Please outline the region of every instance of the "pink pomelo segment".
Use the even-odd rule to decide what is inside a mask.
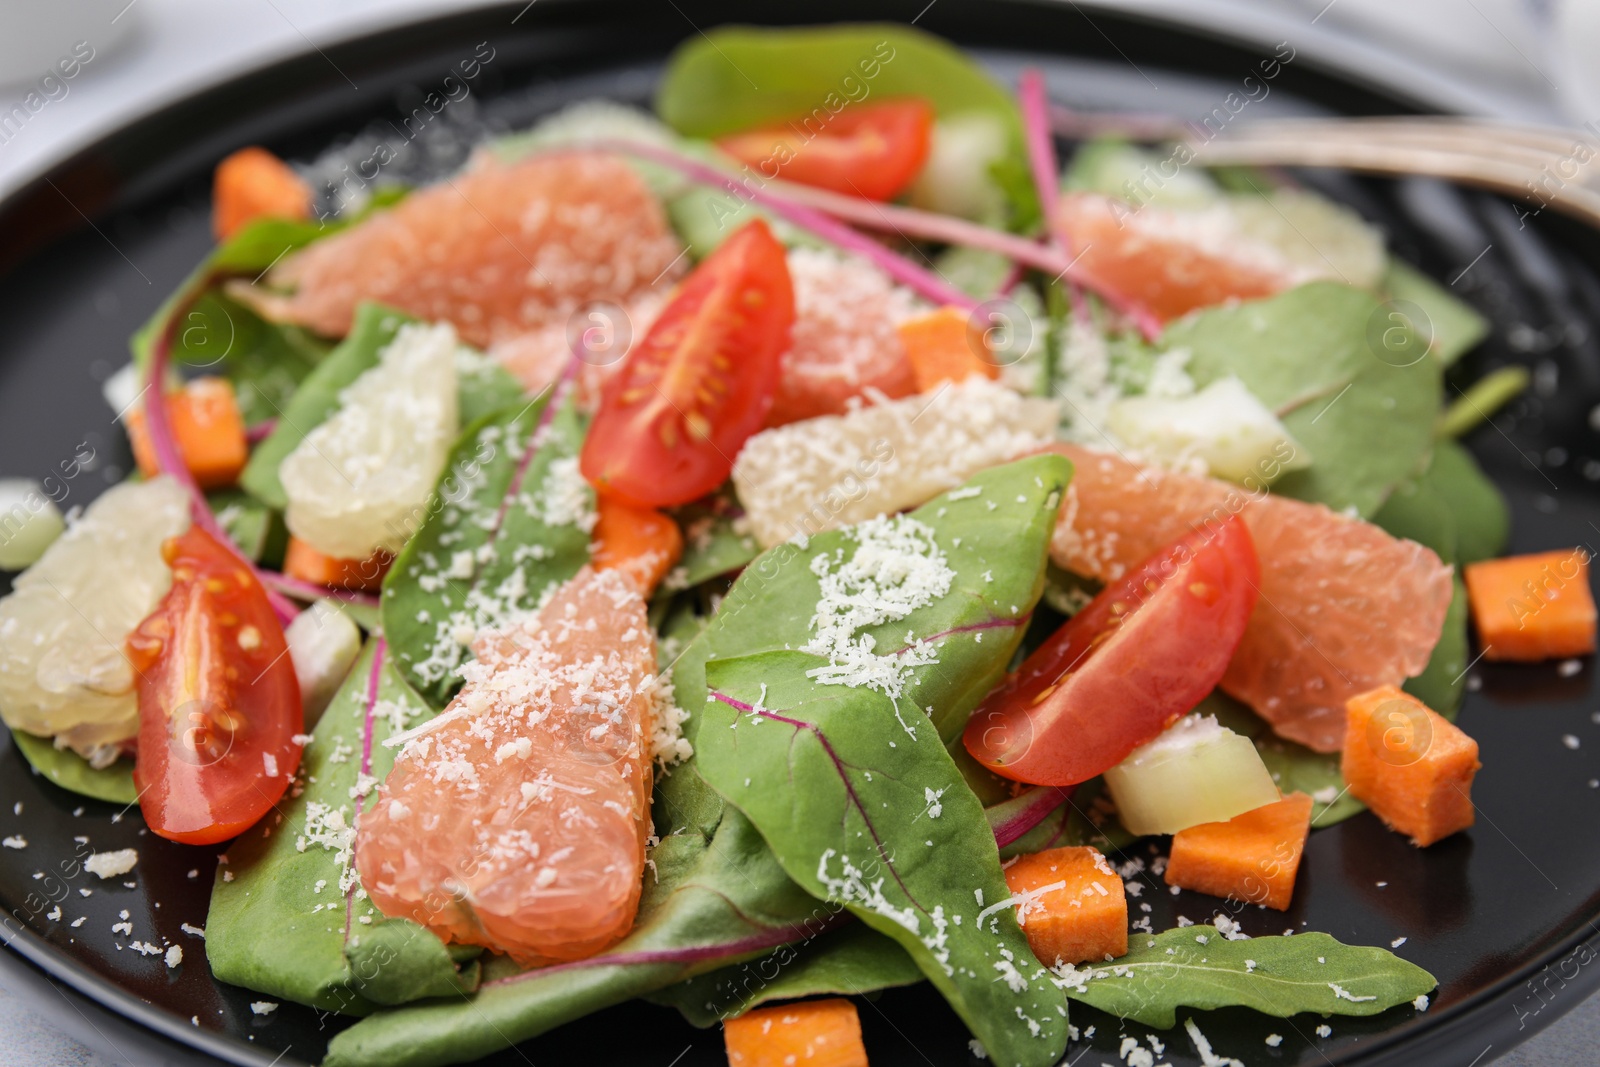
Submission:
[[[486,162],[461,175],[416,192],[393,207],[284,259],[269,275],[270,288],[294,290],[287,297],[256,289],[250,299],[267,315],[337,337],[348,332],[356,305],[363,301],[381,301],[425,320],[451,322],[464,340],[479,347],[552,326],[565,327],[571,315],[595,301],[624,305],[656,284],[666,289],[681,268],[681,245],[669,227],[661,206],[627,163],[613,156],[568,152],[509,164]]]
[[[1253,536],[1261,564],[1260,600],[1220,686],[1268,720],[1279,734],[1321,751],[1337,751],[1344,740],[1345,699],[1383,685],[1396,685],[1423,670],[1439,638],[1452,593],[1451,570],[1426,546],[1395,538],[1370,523],[1342,516],[1322,506],[1271,495],[1255,495],[1229,483],[1135,465],[1117,456],[1070,445],[1052,446],[1075,463],[1075,471],[1051,544],[1051,558],[1061,567],[1103,581],[1111,581],[1159,548],[1198,527],[1217,524],[1233,513],[1242,514]]]
[[[1203,212],[1186,215],[1147,205],[1137,209],[1107,196],[1078,193],[1061,197],[1053,216],[1054,230],[1075,260],[1073,277],[1097,291],[1117,295],[1119,301],[1168,322],[1195,309],[1240,300],[1270,296],[1303,280],[1280,255],[1241,238]]]
[[[882,271],[862,258],[802,248],[791,251],[788,260],[795,294],[796,314],[790,349],[782,356],[781,377],[766,424],[776,426],[823,415],[844,414],[849,401],[874,390],[893,400],[917,392],[915,376],[897,332],[897,322],[918,310],[910,291],[896,287]]]
[[[658,694],[654,641],[643,600],[623,574],[585,570],[560,589],[537,615],[516,628],[481,634],[474,645],[477,661],[462,669],[467,683],[444,713],[410,737],[357,831],[356,862],[363,886],[384,915],[411,918],[447,940],[485,946],[529,966],[590,956],[623,938],[632,925],[641,894],[652,782],[650,743]]]

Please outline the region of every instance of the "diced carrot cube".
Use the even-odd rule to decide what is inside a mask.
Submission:
[[[724,1038],[730,1067],[868,1067],[857,1010],[851,1001],[841,997],[792,1003],[753,1010],[724,1023]]]
[[[1596,608],[1588,580],[1588,553],[1582,548],[1482,561],[1466,566],[1464,574],[1472,612],[1483,647],[1483,657],[1492,660],[1533,661],[1592,653],[1596,647]]]
[[[266,217],[297,219],[308,218],[311,212],[312,192],[309,186],[279,158],[262,148],[253,146],[239,150],[225,158],[216,169],[214,177],[213,212],[213,232],[219,241],[228,239],[251,222]]]
[[[1174,834],[1164,878],[1168,884],[1216,896],[1286,910],[1291,901],[1313,809],[1312,798],[1304,793],[1295,793],[1222,822],[1203,823]]]
[[[601,496],[597,505],[598,518],[591,534],[591,561],[595,571],[622,570],[639,584],[647,598],[682,557],[683,541],[680,529],[672,518],[656,510],[632,506]]]
[[[165,399],[171,431],[185,465],[201,488],[217,488],[233,485],[249,458],[246,429],[236,402],[233,386],[223,378],[203,377],[188,382],[181,390],[168,393]],[[143,402],[129,409],[123,416],[137,464],[145,477],[154,477],[160,470],[148,431]]]
[[[913,369],[919,392],[926,392],[945,382],[960,382],[975,374],[997,380],[1000,370],[989,357],[983,333],[973,327],[966,312],[956,307],[944,307],[930,313],[904,321],[898,327],[898,334]]]
[[[1477,743],[1457,727],[1396,686],[1385,686],[1349,699],[1341,768],[1351,795],[1362,801],[1392,829],[1410,836],[1421,848],[1474,824],[1474,811],[1469,792],[1479,764]]]
[[[1127,904],[1123,882],[1099,851],[1091,847],[1065,847],[1021,856],[1004,873],[1012,896],[1026,896],[1017,907],[1018,921],[1035,955],[1046,965],[1102,960],[1122,956],[1128,951]]]
[[[284,574],[330,588],[370,592],[376,592],[381,586],[384,577],[394,559],[393,555],[381,549],[366,559],[337,558],[323,553],[301,540],[290,535],[284,562]]]

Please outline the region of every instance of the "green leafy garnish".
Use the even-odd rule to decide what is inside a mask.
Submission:
[[[1433,421],[1440,404],[1441,365],[1422,348],[1415,335],[1371,294],[1339,284],[1316,281],[1266,299],[1200,311],[1169,326],[1162,340],[1167,348],[1187,347],[1192,353],[1187,369],[1199,388],[1227,375],[1235,375],[1271,410],[1314,459],[1310,468],[1288,473],[1273,485],[1274,492],[1339,508],[1354,507],[1361,516],[1374,515],[1395,486],[1419,468],[1433,442]]]
[[[1229,941],[1213,926],[1198,925],[1169,930],[1155,936],[1132,935],[1128,954],[1113,961],[1057,969],[1067,996],[1128,1020],[1162,1029],[1175,1026],[1177,1008],[1245,1007],[1284,1019],[1300,1012],[1357,1016],[1375,1015],[1432,991],[1438,983],[1430,973],[1382,948],[1348,946],[1321,932]]]
[[[677,1008],[692,1025],[706,1029],[771,1001],[789,1000],[826,994],[857,995],[923,981],[923,974],[897,942],[855,922],[743,963],[722,968],[649,995],[648,1000]]]
[[[378,665],[382,642],[372,640],[316,728],[304,752],[299,789],[276,805],[282,819],[268,818],[230,845],[227,862],[219,866],[208,915],[206,952],[213,974],[222,981],[320,1008],[350,1014],[365,1014],[379,1005],[465,992],[477,985],[479,965],[471,961],[458,968],[456,956],[437,937],[408,920],[385,918],[357,888],[353,863],[355,815],[376,800],[376,785],[387,776],[398,750],[384,745],[383,740],[431,717],[434,712],[404,682],[387,657]],[[376,675],[376,701],[367,700]]]
[[[1489,333],[1489,323],[1482,315],[1433,279],[1405,262],[1392,258],[1380,284],[1380,290],[1397,308],[1407,310],[1408,303],[1422,310],[1417,328],[1430,338],[1430,351],[1442,365],[1449,366],[1483,340]]]
[[[11,736],[19,751],[33,768],[57,786],[83,796],[118,804],[131,805],[138,800],[138,791],[132,779],[133,762],[123,757],[108,767],[97,769],[76,753],[68,749],[58,749],[50,740],[13,729]]]
[[[384,582],[381,604],[382,622],[398,669],[412,687],[435,707],[442,707],[461,684],[455,669],[472,656],[465,640],[486,626],[496,626],[537,605],[547,588],[572,576],[587,562],[594,493],[576,470],[583,429],[570,403],[552,409],[549,395],[487,416],[467,428],[453,447],[423,521],[394,562]]]

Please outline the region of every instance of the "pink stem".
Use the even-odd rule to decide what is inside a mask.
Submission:
[[[1017,840],[1040,823],[1072,795],[1073,787],[1036,786],[1014,798],[985,809],[998,847],[1004,847]]]
[[[252,562],[242,554],[215,517],[203,493],[184,462],[171,427],[165,402],[165,382],[170,359],[172,336],[183,313],[197,296],[208,288],[213,279],[208,275],[198,283],[187,299],[180,301],[151,344],[145,384],[144,407],[149,438],[160,471],[173,478],[190,493],[192,521],[235,554],[243,564],[259,577],[259,573]],[[286,624],[298,615],[300,609],[273,589],[267,588],[265,593],[280,622]]]
[[[375,608],[380,604],[377,597],[366,593],[329,587],[270,570],[258,569],[258,575],[265,586],[292,597],[309,600],[328,598],[355,605]]]
[[[980,302],[932,272],[897,254],[819,211],[788,197],[768,193],[718,169],[660,146],[619,140],[602,140],[591,144],[592,148],[629,154],[670,167],[701,183],[719,186],[729,193],[765,207],[777,215],[839,246],[871,260],[892,278],[935,303],[974,310]]]
[[[277,419],[269,419],[247,428],[246,434],[247,442],[253,445],[261,442],[273,433],[277,425]]]
[[[1056,215],[1059,175],[1048,119],[1048,105],[1043,77],[1040,71],[1034,68],[1023,70],[1019,86],[1019,102],[1028,157],[1042,213],[1047,229],[1052,225]]]

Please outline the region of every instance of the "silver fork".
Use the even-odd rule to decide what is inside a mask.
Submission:
[[[1113,132],[1138,140],[1183,143],[1193,154],[1194,161],[1206,165],[1273,165],[1334,167],[1387,176],[1428,175],[1483,188],[1566,213],[1600,228],[1600,131],[1545,128],[1478,119],[1439,117],[1274,119],[1242,122],[1220,128],[1141,116],[1092,115],[1053,108],[1052,125],[1058,133],[1073,137]]]

